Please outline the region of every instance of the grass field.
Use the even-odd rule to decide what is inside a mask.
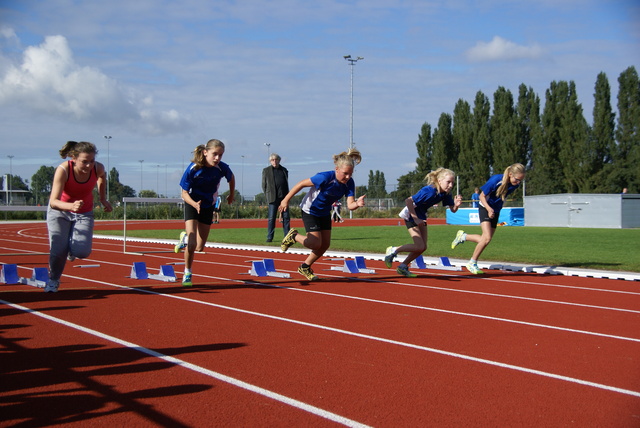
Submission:
[[[609,270],[640,272],[640,229],[597,229],[514,227],[499,227],[492,242],[483,253],[481,260]],[[361,226],[357,227],[337,227],[333,229],[331,249],[358,252],[383,253],[388,245],[398,246],[410,242],[409,236],[404,226]],[[446,256],[452,258],[465,259],[470,258],[475,244],[465,243],[452,250],[450,244],[460,226],[432,225],[428,228],[428,247],[425,256]],[[264,243],[265,228],[249,228],[245,229],[212,229],[209,242],[279,246],[279,242],[282,238],[281,230],[277,230],[273,243]],[[181,230],[137,230],[127,232],[128,236],[168,239],[176,239]],[[468,233],[480,233],[480,226],[471,226],[462,228]],[[121,231],[101,231],[100,234],[121,234]]]

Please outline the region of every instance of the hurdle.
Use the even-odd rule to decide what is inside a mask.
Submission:
[[[361,273],[376,274],[375,270],[367,268],[365,260],[363,256],[356,256],[354,260],[345,259],[342,266],[332,266],[329,270],[334,270],[351,273]]]
[[[290,278],[290,274],[287,273],[277,272],[275,266],[273,259],[264,259],[259,261],[252,261],[251,264],[252,264],[251,268],[248,272],[251,276],[265,277],[269,276],[273,277],[286,278]]]
[[[131,278],[140,280],[141,279],[153,279],[162,281],[167,282],[176,282],[176,277],[173,266],[169,265],[161,265],[158,274],[149,274],[145,262],[133,262],[130,277]]]
[[[411,262],[411,267],[419,269],[434,269],[439,270],[460,271],[463,269],[458,266],[453,266],[450,261],[448,257],[439,257],[437,264],[426,264],[422,255],[419,255],[415,260]]]

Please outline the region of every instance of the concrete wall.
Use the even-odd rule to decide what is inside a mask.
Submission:
[[[525,209],[525,226],[562,227],[603,228],[640,228],[640,194],[557,194],[552,195],[527,196],[524,203]]]

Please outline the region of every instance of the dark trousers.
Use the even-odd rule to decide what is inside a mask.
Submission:
[[[271,241],[273,240],[276,221],[278,214],[278,209],[282,200],[277,200],[268,205],[268,226],[267,241]],[[282,212],[283,228],[284,236],[289,232],[290,228],[290,219],[289,210]]]

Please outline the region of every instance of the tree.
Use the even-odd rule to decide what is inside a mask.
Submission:
[[[471,178],[469,183],[474,187],[479,187],[488,179],[491,172],[490,166],[493,158],[491,148],[490,125],[490,105],[488,97],[479,90],[475,96],[473,112],[473,124],[472,128],[473,138],[473,154],[474,160],[470,170]]]
[[[31,191],[36,205],[43,205],[48,203],[56,167],[50,166],[46,166],[42,165],[31,178]]]
[[[582,106],[578,102],[578,97],[574,81],[567,82],[561,81],[557,88],[557,100],[559,108],[559,146],[560,164],[562,168],[564,182],[563,191],[571,193],[576,193],[588,191],[590,178],[588,171],[588,149],[587,145],[589,132],[589,127],[584,117]]]
[[[432,160],[432,151],[433,151],[431,135],[431,125],[425,121],[421,128],[421,132],[418,136],[418,141],[416,142],[416,146],[418,154],[416,161],[417,165],[416,169],[420,175],[426,175],[431,170]]]
[[[501,172],[508,166],[517,162],[524,163],[525,159],[521,157],[521,152],[518,147],[519,138],[515,112],[513,96],[510,91],[500,86],[494,94],[493,115],[490,120],[490,128],[493,159],[493,169],[495,173]]]
[[[452,119],[451,115],[442,112],[438,124],[438,128],[435,129],[433,135],[433,156],[431,169],[435,169],[439,167],[454,167],[458,164],[456,159],[458,151],[455,144],[454,144],[452,132]]]
[[[475,156],[473,136],[473,120],[469,103],[459,98],[454,109],[452,135],[459,148],[459,152],[457,158],[457,164],[454,170],[459,177],[460,186],[459,190],[460,194],[470,196],[476,186],[472,172],[475,166]]]
[[[386,187],[386,181],[384,175],[384,173],[377,170],[375,172],[370,169],[369,174],[368,186],[365,189],[368,198],[384,198],[387,196]],[[365,193],[357,193],[360,195]]]
[[[519,87],[518,101],[516,109],[516,124],[518,128],[518,137],[519,157],[527,169],[531,167],[533,140],[540,138],[540,100],[531,87],[527,88],[523,83]]]
[[[614,160],[615,170],[614,182],[619,188],[626,187],[632,192],[640,192],[640,82],[636,69],[632,66],[621,73],[618,79],[619,84],[618,103],[619,118],[615,134],[617,145]]]
[[[541,138],[533,141],[532,154],[532,165],[528,180],[528,194],[555,194],[564,192],[562,169],[559,158],[559,152],[562,106],[558,92],[560,92],[559,86],[564,86],[554,81],[545,92],[545,104],[541,118],[542,128]]]
[[[589,149],[588,158],[588,173],[592,179],[592,182],[589,190],[597,192],[616,192],[616,187],[609,178],[612,171],[612,166],[615,149],[615,114],[612,110],[611,101],[611,89],[606,74],[602,72],[598,74],[595,86],[593,116],[593,123],[588,145]]]

